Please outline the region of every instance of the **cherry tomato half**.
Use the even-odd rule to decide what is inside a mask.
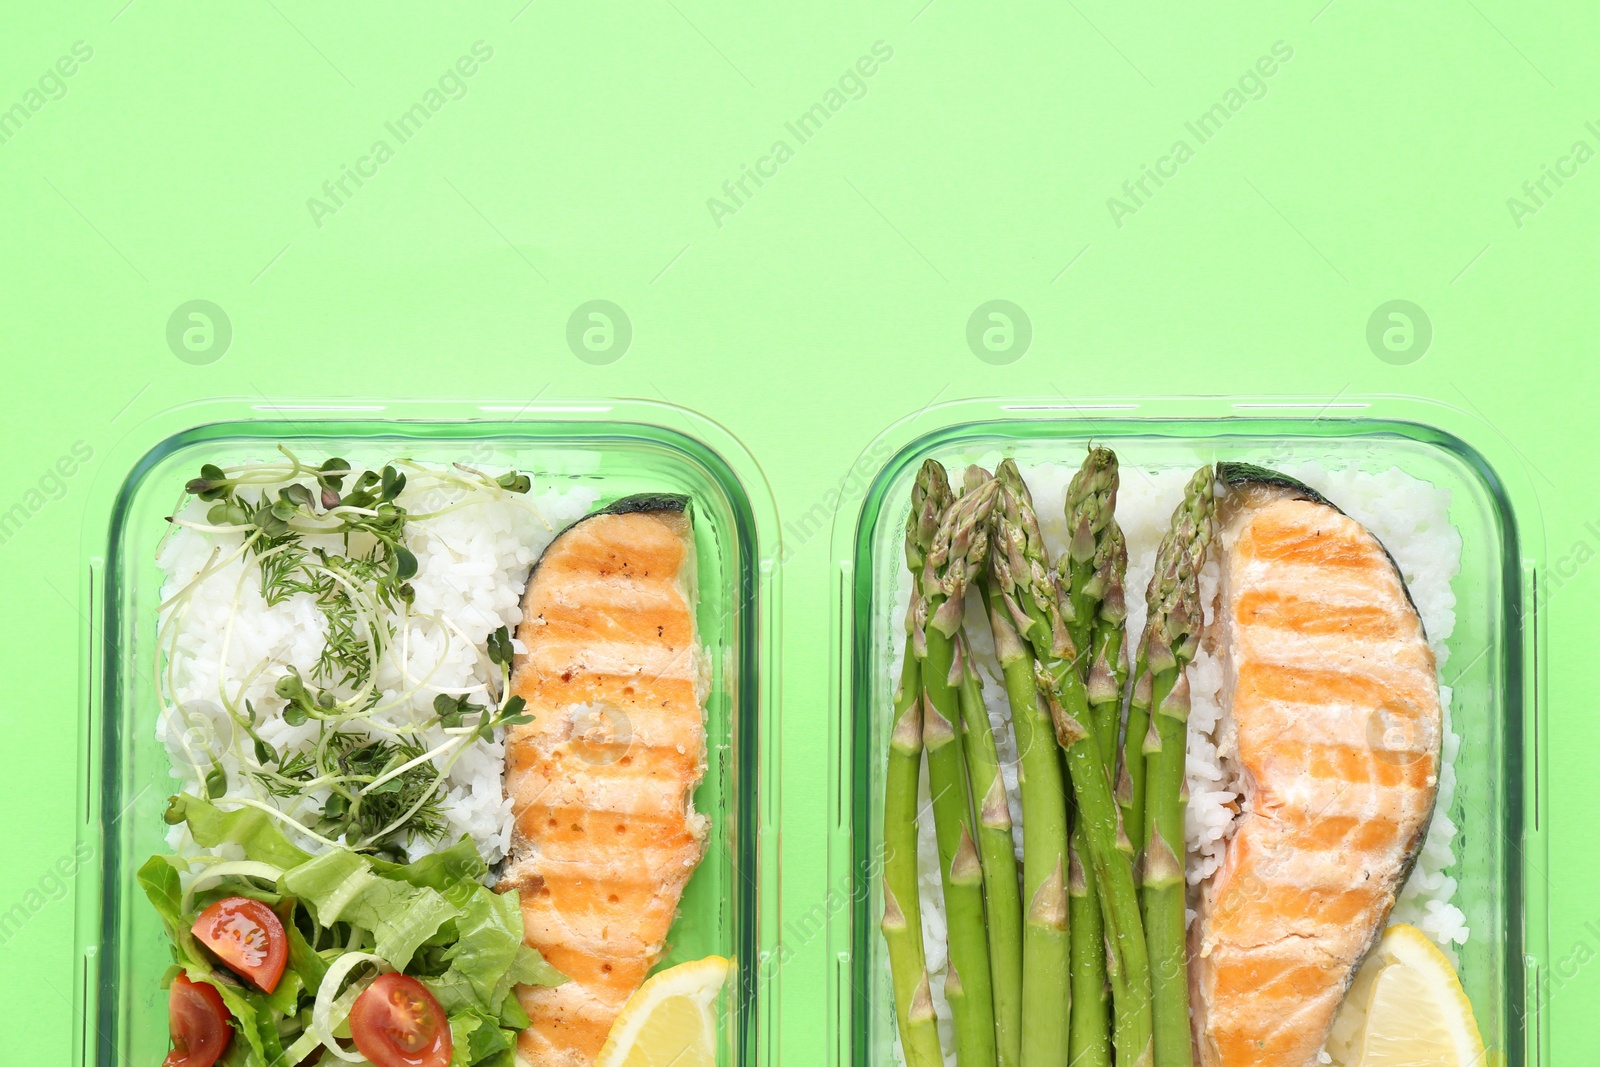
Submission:
[[[233,971],[268,994],[275,990],[285,968],[288,954],[287,939],[281,920],[265,903],[244,897],[229,897],[212,904],[202,912],[192,928],[194,935],[212,951]]]
[[[357,1050],[377,1067],[448,1067],[453,1051],[447,1017],[440,1004],[424,985],[415,979],[399,973],[380,975],[356,1000],[349,1014],[350,1028]]]
[[[232,1039],[231,1016],[217,990],[207,983],[194,983],[181,975],[173,979],[169,994],[169,1020],[172,1048],[163,1062],[163,1067],[212,1067],[226,1051]]]

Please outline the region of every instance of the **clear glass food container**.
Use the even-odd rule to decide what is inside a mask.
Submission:
[[[79,868],[76,1065],[158,1064],[169,1046],[166,995],[158,984],[171,959],[161,923],[136,883],[135,872],[151,854],[167,851],[162,813],[177,784],[155,732],[158,703],[151,676],[160,585],[155,552],[187,481],[202,465],[273,457],[280,441],[305,458],[341,455],[358,464],[403,457],[423,462],[514,466],[544,483],[564,479],[593,486],[602,504],[639,491],[681,493],[693,498],[699,567],[699,629],[714,672],[707,708],[708,768],[694,801],[713,825],[707,855],[687,887],[664,965],[719,953],[737,965],[722,1000],[718,1063],[730,1067],[767,1063],[776,1026],[777,984],[774,974],[757,981],[759,961],[776,938],[779,903],[775,847],[778,762],[775,758],[776,513],[761,471],[737,440],[712,421],[671,405],[639,401],[541,402],[211,401],[167,412],[131,431],[103,468],[115,483],[98,485],[85,543],[79,855],[94,857]]]
[[[916,470],[930,456],[957,472],[966,463],[1007,453],[1023,464],[1048,459],[1077,466],[1089,441],[1113,447],[1128,468],[1187,468],[1218,460],[1244,460],[1275,468],[1315,460],[1327,467],[1400,470],[1451,491],[1449,518],[1463,539],[1460,571],[1451,581],[1457,616],[1442,680],[1454,688],[1453,729],[1461,737],[1451,818],[1457,826],[1454,903],[1465,911],[1472,935],[1460,951],[1460,974],[1494,1063],[1538,1064],[1549,1044],[1538,991],[1547,956],[1546,903],[1538,585],[1543,559],[1543,533],[1536,501],[1515,448],[1490,426],[1460,411],[1405,398],[1341,398],[1336,402],[1189,398],[1069,404],[1062,401],[965,401],[927,409],[886,431],[863,455],[861,488],[838,507],[833,545],[838,574],[832,803],[828,885],[848,902],[830,923],[832,1063],[836,1067],[881,1067],[894,1062],[894,1020],[881,922],[882,804],[893,686],[890,663],[905,635],[894,592],[904,570],[904,524]]]

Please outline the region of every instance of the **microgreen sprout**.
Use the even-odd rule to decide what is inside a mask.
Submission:
[[[435,699],[433,705],[441,726],[447,729],[460,728],[465,715],[482,712],[484,707],[471,703],[468,696],[452,696],[440,693]]]
[[[486,650],[491,662],[506,670],[510,668],[514,653],[514,649],[507,628],[502,626],[489,636],[486,645]]]
[[[525,494],[531,489],[531,480],[528,475],[513,471],[509,471],[497,477],[496,481],[502,488],[514,493]]]

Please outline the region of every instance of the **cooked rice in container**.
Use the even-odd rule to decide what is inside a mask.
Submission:
[[[309,679],[327,641],[328,619],[306,592],[269,606],[256,556],[238,553],[244,535],[175,527],[159,551],[158,564],[164,575],[160,621],[160,687],[165,703],[156,730],[171,755],[178,790],[205,796],[204,780],[217,753],[228,784],[219,804],[233,808],[241,799],[268,806],[301,823],[314,823],[328,792],[325,787],[286,797],[270,794],[249,772],[224,703],[255,707],[261,739],[284,753],[303,751],[318,737],[318,720],[291,725],[273,686],[290,666]],[[406,523],[404,544],[418,559],[411,610],[393,619],[395,634],[378,661],[375,677],[381,695],[369,726],[345,721],[340,728],[393,738],[392,729],[432,720],[436,695],[471,696],[481,705],[497,695],[498,677],[484,653],[485,638],[500,626],[514,627],[520,617],[519,602],[532,565],[557,532],[589,511],[599,494],[587,486],[546,487],[537,480],[527,495],[459,485],[443,468],[406,465],[409,481],[397,501],[415,516]],[[435,841],[411,836],[404,845],[412,860],[467,835],[490,864],[505,856],[511,835],[511,803],[503,793],[503,741],[468,741],[445,777],[439,807],[445,833]],[[447,735],[435,725],[413,736],[414,743],[430,752],[447,743]],[[183,855],[199,852],[182,824],[169,833],[170,844]],[[204,525],[208,504],[193,499],[177,517]],[[305,545],[345,552],[341,537],[306,536]],[[292,840],[313,852],[325,846],[284,823]],[[250,487],[277,490],[284,482]]]

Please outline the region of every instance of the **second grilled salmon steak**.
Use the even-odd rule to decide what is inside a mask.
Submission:
[[[530,578],[516,635],[527,651],[516,657],[510,685],[534,719],[508,733],[506,787],[516,818],[511,859],[502,887],[519,889],[527,941],[570,980],[553,988],[520,988],[517,993],[533,1024],[519,1038],[518,1061],[535,1067],[580,1067],[593,1063],[617,1015],[661,955],[684,888],[704,854],[708,824],[691,803],[707,761],[703,708],[708,676],[695,629],[696,573],[692,520],[687,498],[660,495],[628,498],[573,524],[548,546]]]
[[[1241,774],[1245,805],[1221,866],[1203,892],[1190,940],[1196,1049],[1201,1067],[1312,1067],[1355,970],[1382,930],[1424,839],[1437,793],[1442,725],[1434,656],[1397,567],[1374,535],[1313,491],[1277,473],[1241,464],[1222,464],[1223,592],[1218,622],[1226,664],[1224,699],[1232,706],[1220,740],[1231,748]]]

